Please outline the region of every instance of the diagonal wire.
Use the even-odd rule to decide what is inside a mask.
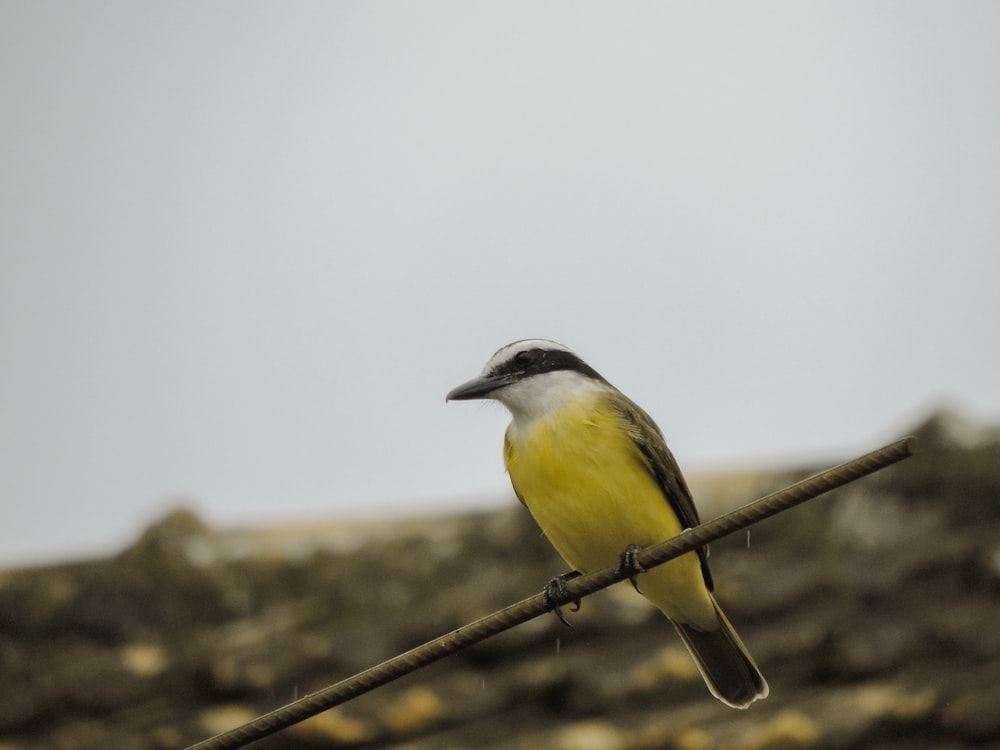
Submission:
[[[310,694],[261,716],[248,723],[190,746],[187,750],[231,750],[242,747],[379,687],[449,655],[550,611],[543,595],[537,594],[484,617],[335,684]],[[636,554],[636,561],[647,570],[804,502],[894,464],[914,454],[915,438],[907,437],[830,469],[826,470],[684,532],[668,540],[645,548]],[[567,581],[560,604],[573,602],[628,577],[629,573],[615,565]]]

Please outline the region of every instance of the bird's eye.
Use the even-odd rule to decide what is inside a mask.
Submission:
[[[531,364],[534,360],[534,354],[530,351],[521,351],[516,354],[514,358],[515,363],[519,365],[524,366]]]

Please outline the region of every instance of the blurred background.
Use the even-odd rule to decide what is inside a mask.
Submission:
[[[113,553],[177,503],[187,505],[213,525],[248,525],[325,518],[401,517],[500,505],[511,498],[499,453],[506,416],[500,407],[443,403],[447,390],[477,373],[495,349],[517,338],[547,337],[567,344],[655,416],[686,471],[843,458],[893,438],[935,407],[948,404],[986,421],[1000,417],[998,204],[1000,200],[1000,5],[991,2],[773,3],[241,3],[7,2],[0,11],[0,566]]]

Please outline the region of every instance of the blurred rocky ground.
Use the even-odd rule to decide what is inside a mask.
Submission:
[[[718,596],[771,683],[771,697],[746,711],[733,711],[711,698],[668,623],[625,584],[588,598],[568,629],[548,615],[253,745],[258,748],[386,747],[409,750],[553,748],[569,750],[855,748],[1000,748],[1000,433],[941,412],[918,428],[918,457],[712,545]],[[124,750],[180,748],[239,724],[539,590],[562,566],[520,505],[499,513],[300,531],[216,532],[181,510],[149,529],[134,545],[113,559],[0,572],[0,750],[113,748]],[[698,482],[696,494],[704,518],[824,467],[778,473],[733,475]]]

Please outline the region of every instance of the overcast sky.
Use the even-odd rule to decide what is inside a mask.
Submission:
[[[180,500],[217,526],[473,508],[512,498],[502,466],[503,408],[443,401],[447,390],[477,373],[496,348],[518,338],[546,336],[567,344],[657,418],[681,464],[691,472],[817,458],[841,459],[895,438],[936,405],[953,404],[978,419],[1000,419],[1000,4],[993,2],[542,3],[394,2],[0,2],[0,564],[115,552]]]

